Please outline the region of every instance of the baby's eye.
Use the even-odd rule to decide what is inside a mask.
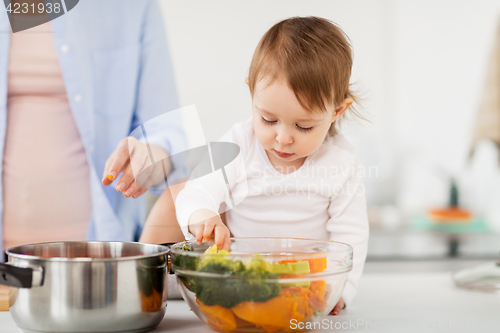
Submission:
[[[268,120],[263,117],[261,117],[262,122],[267,125],[271,125],[275,123],[276,123],[276,121],[272,121]]]
[[[308,132],[312,130],[313,128],[314,127],[305,128],[298,125],[296,125],[297,129],[300,131],[304,132]]]

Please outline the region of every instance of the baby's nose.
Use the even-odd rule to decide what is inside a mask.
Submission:
[[[276,140],[280,145],[287,145],[293,143],[293,138],[292,136],[288,134],[286,130],[282,130],[277,133]]]

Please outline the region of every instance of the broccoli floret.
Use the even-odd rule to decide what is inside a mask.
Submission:
[[[173,259],[173,265],[179,268],[191,271],[197,270],[199,264],[200,258],[195,256],[185,255],[176,255]],[[196,279],[197,278],[179,275],[178,274],[179,278],[190,291],[194,292],[197,290],[196,286],[197,282]],[[181,249],[185,251],[193,251],[185,243]]]
[[[217,253],[217,245],[210,247],[203,253],[208,255],[207,256],[203,256],[200,261],[197,269],[202,271],[202,269],[207,265],[215,266],[213,265],[219,265],[220,274],[226,271],[231,271],[232,269],[233,262],[229,256],[230,253],[226,250],[221,250]]]
[[[174,266],[175,266],[182,269],[191,270],[196,270],[198,266],[200,260],[199,257],[188,255],[176,255],[173,261]],[[185,243],[181,249],[184,251],[192,251],[191,247],[190,249]]]
[[[192,251],[193,249],[188,247],[185,243],[187,242],[185,241],[184,240],[184,244],[181,249],[185,251]]]
[[[219,305],[226,308],[230,308],[242,302],[248,301],[263,302],[280,294],[281,288],[278,283],[269,283],[265,281],[268,279],[278,279],[280,275],[270,272],[271,265],[265,261],[259,256],[255,256],[253,260],[244,263],[241,261],[233,261],[226,250],[217,251],[217,247],[214,245],[206,250],[204,254],[210,254],[199,259],[191,256],[177,256],[175,259],[175,265],[180,268],[193,271],[214,273],[225,277],[204,277],[178,276],[189,290],[196,294],[197,298],[206,305]]]
[[[212,256],[206,259],[199,271],[213,273],[222,274],[227,278],[205,278],[198,286],[199,288],[196,294],[199,300],[206,305],[213,305],[217,304],[226,308],[230,308],[242,302],[249,301],[263,302],[280,294],[281,288],[278,283],[267,283],[266,279],[277,279],[279,275],[270,272],[263,268],[267,263],[262,260],[253,260],[244,264],[240,261],[233,261],[227,257]],[[217,254],[221,254],[222,250]]]
[[[245,267],[250,270],[260,269],[268,272],[272,272],[273,264],[270,263],[264,260],[263,259],[262,255],[258,254],[254,254],[252,260],[244,262]]]
[[[201,281],[198,281],[196,293],[198,299],[206,305],[215,305],[217,304],[226,308],[231,308],[239,303],[247,301],[264,302],[280,294],[281,288],[278,283],[267,283],[263,281],[267,278],[275,278],[275,276],[265,276],[270,273],[263,273],[266,275],[257,277],[244,273],[240,275],[235,274],[234,278],[229,278],[225,279],[219,278],[206,278]]]
[[[279,274],[271,273],[261,268],[255,268],[253,269],[247,269],[243,274],[245,283],[242,283],[238,291],[240,293],[244,296],[242,301],[249,301],[262,302],[266,301],[271,298],[275,297],[279,295],[281,291],[281,286],[277,283],[268,283],[264,280],[271,279],[275,279],[279,278]]]

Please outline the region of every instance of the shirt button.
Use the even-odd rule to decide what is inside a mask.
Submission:
[[[69,51],[69,46],[66,44],[65,44],[61,46],[60,51],[63,53],[68,53]]]
[[[88,149],[90,151],[88,152],[93,152],[94,150],[94,146],[92,145],[90,145]]]
[[[82,96],[78,94],[79,95],[75,95],[74,97],[74,101],[77,103],[81,103],[83,98],[82,97]]]

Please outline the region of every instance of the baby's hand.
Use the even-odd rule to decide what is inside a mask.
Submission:
[[[338,315],[340,311],[344,308],[345,308],[345,304],[342,298],[340,298],[340,299],[334,308],[331,312],[330,314],[333,315]]]
[[[191,217],[189,221],[189,231],[196,236],[196,241],[199,246],[203,241],[209,241],[213,237],[218,248],[219,249],[224,249],[229,250],[230,244],[230,233],[228,228],[222,221],[219,215],[209,210],[203,209],[195,212]]]

